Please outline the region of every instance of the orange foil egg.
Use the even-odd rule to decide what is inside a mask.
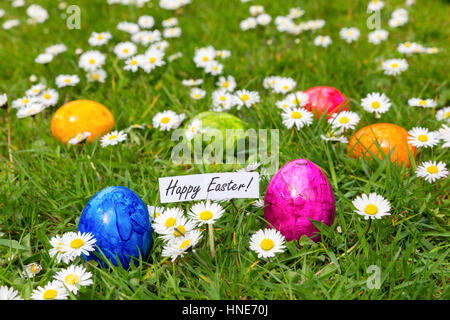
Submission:
[[[370,152],[382,159],[393,150],[390,156],[391,163],[392,162],[400,164],[404,162],[408,168],[410,164],[409,159],[409,151],[414,158],[416,154],[415,147],[408,143],[408,132],[403,128],[394,124],[388,123],[377,123],[365,127],[356,132],[349,141],[347,150],[353,158],[361,157],[366,158],[371,158]]]
[[[100,137],[111,131],[114,126],[114,118],[111,112],[103,105],[97,102],[88,100],[75,100],[65,104],[58,109],[53,116],[51,123],[51,129],[53,136],[64,143],[74,137],[79,133],[90,132],[91,134],[86,141],[92,142],[98,137]]]

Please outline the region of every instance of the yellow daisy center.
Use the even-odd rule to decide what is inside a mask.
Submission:
[[[208,210],[204,210],[206,211],[202,211],[199,216],[200,216],[200,219],[204,221],[210,220],[213,216],[212,212]]]
[[[156,58],[152,57],[149,59],[150,64],[151,63],[152,64],[156,62]]]
[[[422,134],[418,136],[418,140],[422,142],[425,142],[429,140],[427,139],[429,139],[427,135]]]
[[[165,117],[161,119],[161,123],[165,124],[169,123],[170,119],[169,117]]]
[[[209,60],[210,59],[206,56],[205,56],[201,59],[205,62]]]
[[[412,43],[408,42],[404,44],[406,48],[407,47],[410,47],[412,45],[410,44]]]
[[[302,118],[302,114],[300,112],[294,111],[291,116],[293,119],[298,119]]]
[[[188,239],[184,241],[180,244],[179,248],[181,249],[185,249],[185,248],[190,246],[190,239]]]
[[[246,101],[250,98],[248,94],[244,94],[241,96],[241,100],[245,102]]]
[[[168,229],[169,228],[175,225],[176,221],[176,219],[172,217],[171,217],[167,219],[165,223],[165,225]]]
[[[262,240],[260,245],[262,249],[266,251],[270,250],[274,247],[274,243],[273,240],[269,239],[266,239]]]
[[[225,101],[226,99],[226,97],[225,96],[221,96],[219,99],[222,101]]]
[[[371,107],[374,109],[378,109],[379,108],[381,104],[377,101],[375,101],[371,103]]]
[[[139,63],[137,61],[133,59],[134,60],[131,60],[130,64],[132,65],[136,65]]]
[[[391,64],[391,67],[394,68],[398,68],[399,64],[398,66],[398,63],[395,63]]]
[[[124,50],[123,48],[123,53],[128,53],[129,51],[126,47]]]
[[[184,235],[186,231],[184,227],[184,226],[181,225],[176,228],[178,230],[174,230],[173,234],[176,238],[177,237]]]
[[[45,300],[54,299],[57,295],[57,291],[53,289],[49,289],[44,292],[43,297]]]
[[[69,83],[72,81],[68,78],[66,78],[65,81],[65,83]]]
[[[349,122],[349,118],[347,117],[341,117],[339,120],[340,123],[343,124],[348,123]]]
[[[95,73],[92,75],[92,78],[95,80],[99,80],[100,77],[99,74]]]
[[[50,99],[51,97],[51,95],[47,93],[44,93],[43,97],[46,99]]]
[[[97,39],[100,40],[104,39],[103,38],[103,35],[99,34],[101,35],[98,35]]]
[[[194,94],[194,98],[198,99],[200,96],[200,94],[196,93],[198,94]]]
[[[115,135],[110,135],[108,138],[109,141],[112,140],[116,139],[118,136],[114,134]]]
[[[285,85],[281,88],[284,90],[288,90],[289,88],[289,86],[287,85]]]
[[[426,105],[427,104],[426,100],[420,100],[419,103],[419,105]]]
[[[446,118],[450,117],[450,112],[446,112],[444,116],[444,118]]]
[[[80,277],[78,275],[74,274],[71,274],[65,277],[65,282],[70,285],[73,285],[79,282],[80,281]]]
[[[369,215],[375,215],[378,211],[378,210],[377,206],[373,205],[374,204],[370,204],[365,207],[364,212]]]
[[[90,59],[89,62],[89,64],[94,64],[95,63],[95,59]]]
[[[437,171],[439,171],[437,166],[433,165],[432,165],[428,167],[427,167],[426,171],[431,174],[435,174],[439,172]]]
[[[40,271],[40,267],[37,265],[32,265],[30,268],[31,273],[35,274],[39,272]]]
[[[29,99],[25,98],[26,99],[22,99],[22,103],[28,103],[29,101]]]
[[[84,242],[82,239],[77,238],[77,239],[72,240],[70,243],[71,248],[76,249],[78,249],[83,246]]]
[[[224,88],[228,88],[229,87],[229,83],[230,82],[227,81],[223,82],[222,87]]]

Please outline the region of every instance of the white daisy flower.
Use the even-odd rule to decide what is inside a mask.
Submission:
[[[25,92],[28,97],[38,96],[46,87],[44,84],[40,83],[35,85],[34,85],[29,89]]]
[[[223,214],[224,210],[218,203],[212,202],[208,199],[207,201],[197,203],[191,207],[190,211],[188,214],[191,219],[198,225],[210,224],[214,224]]]
[[[230,75],[226,77],[222,76],[219,79],[216,84],[218,87],[223,89],[229,92],[233,92],[236,86],[236,82],[233,76]]]
[[[11,288],[6,287],[8,286],[0,286],[0,300],[23,300],[18,291],[11,287]]]
[[[205,96],[206,92],[207,91],[197,88],[192,88],[190,94],[191,98],[193,98],[194,100],[198,100],[202,99]]]
[[[154,26],[155,22],[154,18],[151,16],[147,15],[143,15],[138,18],[138,22],[137,22],[140,27],[144,29],[150,29]]]
[[[65,233],[62,237],[58,235],[55,236],[50,239],[50,245],[53,247],[49,250],[49,254],[52,259],[55,255],[56,257],[56,262],[58,263],[62,262],[67,264],[68,263],[72,260],[71,256],[68,253],[64,248],[63,244],[67,241],[69,233]]]
[[[33,22],[39,23],[43,23],[44,21],[48,19],[49,16],[47,10],[40,6],[35,4],[33,4],[29,6],[26,11],[27,15],[33,20]]]
[[[259,199],[255,200],[253,203],[252,201],[252,206],[256,208],[263,208],[265,206],[264,201],[264,199]]]
[[[68,140],[68,143],[72,145],[76,145],[86,140],[92,134],[89,132],[83,132],[78,134],[72,138]]]
[[[151,221],[154,223],[156,218],[160,216],[160,215],[164,213],[165,209],[164,207],[148,206],[147,207]]]
[[[235,106],[239,99],[225,89],[217,89],[219,90],[215,90],[212,94],[212,102],[214,107],[219,109],[228,110]]]
[[[383,41],[387,40],[389,34],[388,31],[381,29],[368,33],[368,41],[373,44],[377,45],[381,43]]]
[[[193,230],[196,226],[196,224],[192,221],[187,219],[183,216],[182,215],[172,227],[165,229],[165,231],[161,234],[161,238],[165,241],[170,241],[170,240],[185,236],[185,235]]]
[[[403,54],[405,54],[409,55],[415,53],[419,53],[424,51],[424,47],[421,45],[417,43],[411,42],[407,42],[403,43],[400,43],[397,48],[397,51]]]
[[[139,67],[139,63],[144,60],[144,56],[143,55],[139,55],[127,59],[125,62],[124,70],[135,72],[137,71]]]
[[[16,115],[19,118],[23,118],[36,115],[37,114],[41,112],[45,109],[45,107],[42,103],[36,102],[28,104],[27,105],[19,109]]]
[[[123,21],[125,22],[121,22],[117,25],[117,29],[121,31],[128,32],[126,33],[133,34],[139,32],[139,27],[137,24],[129,22]]]
[[[450,122],[450,106],[446,106],[448,107],[443,108],[440,110],[436,112],[436,118],[438,121],[442,121],[444,120],[448,122]]]
[[[361,100],[361,104],[365,111],[372,113],[381,114],[387,112],[391,106],[391,104],[389,98],[383,93],[373,92],[369,94],[366,97]]]
[[[64,288],[63,284],[58,280],[53,280],[43,287],[38,287],[32,292],[31,299],[34,300],[64,300],[68,299],[68,295],[69,295],[68,291]]]
[[[82,233],[79,231],[77,232],[70,232],[62,239],[66,240],[62,242],[62,249],[66,254],[70,256],[72,260],[82,254],[89,256],[90,252],[95,251],[95,246],[96,240],[91,233]]]
[[[241,30],[245,31],[247,30],[256,28],[257,24],[257,20],[255,18],[251,17],[245,19],[240,22],[240,26]]]
[[[92,50],[84,53],[80,56],[78,66],[88,72],[96,70],[101,68],[105,62],[106,56],[102,53],[98,51],[94,50]]]
[[[103,69],[96,69],[98,70],[89,71],[87,74],[87,78],[88,82],[97,82],[104,83],[107,76],[107,74],[105,70]]]
[[[0,108],[5,108],[5,110],[8,106],[8,97],[6,93],[2,94],[0,94]]]
[[[47,64],[49,63],[53,60],[54,56],[52,54],[48,53],[41,53],[43,54],[39,54],[34,61],[37,63],[42,64]]]
[[[369,195],[363,194],[355,198],[352,202],[356,210],[354,211],[358,214],[364,216],[365,219],[379,219],[384,216],[390,215],[390,203],[385,199],[381,196],[375,193],[370,193]]]
[[[244,90],[239,90],[235,92],[235,97],[237,97],[236,102],[238,107],[238,111],[242,106],[246,106],[248,108],[249,108],[254,104],[260,102],[260,97],[258,92],[254,91],[250,91],[243,89]]]
[[[437,180],[447,177],[449,173],[444,162],[438,161],[440,162],[432,161],[426,161],[421,164],[421,165],[417,167],[416,171],[416,175],[419,177],[424,178],[427,182],[432,183],[433,183]]]
[[[161,40],[161,41],[154,42],[149,48],[149,50],[157,49],[158,50],[165,51],[165,49],[167,49],[169,45],[169,42],[165,40]]]
[[[388,24],[391,28],[395,28],[401,26],[402,26],[408,22],[408,17],[403,17],[399,16],[397,17],[392,17],[388,20]]]
[[[436,47],[432,47],[430,48],[425,48],[425,53],[430,54],[435,54],[439,52],[440,50],[440,49]]]
[[[171,27],[173,28],[168,28],[163,30],[163,37],[166,38],[176,38],[181,36],[182,31],[180,27]]]
[[[436,132],[430,131],[428,129],[420,127],[415,127],[408,131],[408,139],[409,143],[415,147],[419,148],[424,147],[424,148],[436,146],[439,142],[439,136]]]
[[[432,99],[431,99],[412,98],[408,100],[408,105],[413,107],[417,107],[432,108],[437,106],[437,103]]]
[[[32,263],[25,266],[25,275],[29,278],[33,278],[35,275],[39,274],[42,269],[41,265],[40,265],[36,263]]]
[[[306,125],[306,126],[310,125],[313,121],[313,113],[303,108],[287,108],[289,109],[284,109],[282,114],[283,124],[289,129],[293,127],[294,126],[298,129],[300,129]]]
[[[283,77],[285,78],[282,78],[278,79],[272,89],[276,93],[282,93],[284,94],[294,89],[296,85],[296,81],[291,78]]]
[[[264,26],[268,25],[271,21],[272,19],[270,15],[264,13],[257,16],[256,19],[257,24]]]
[[[263,87],[266,89],[272,89],[275,85],[281,78],[282,77],[276,76],[269,76],[271,77],[266,77],[263,81]]]
[[[93,32],[88,40],[89,45],[94,46],[101,46],[107,43],[112,37],[111,33],[107,32],[103,32],[97,33],[98,32]]]
[[[173,27],[177,25],[178,25],[178,19],[176,17],[172,17],[167,19],[166,19],[162,21],[162,25],[164,28],[168,28]]]
[[[371,0],[368,5],[367,11],[370,12],[378,11],[380,10],[384,7],[385,3],[383,1],[379,0]]]
[[[198,86],[202,84],[203,83],[203,79],[190,79],[186,80],[182,80],[182,85],[185,86]]]
[[[328,142],[328,141],[344,143],[346,144],[348,143],[348,139],[344,136],[339,134],[342,134],[339,132],[335,132],[331,131],[324,135],[325,134],[320,135],[320,138],[323,140]]]
[[[122,42],[117,44],[114,48],[113,51],[118,58],[121,59],[126,59],[133,56],[137,51],[137,47],[133,42],[127,41],[126,42]]]
[[[220,63],[216,61],[211,61],[211,62],[207,64],[205,68],[205,72],[212,75],[218,75],[222,73],[223,69],[223,64]]]
[[[71,293],[77,294],[80,287],[88,286],[93,284],[92,276],[92,272],[87,272],[85,268],[81,266],[70,265],[67,269],[63,269],[56,273],[54,279],[60,281]]]
[[[250,249],[258,254],[258,258],[270,258],[274,257],[276,253],[280,253],[284,252],[285,244],[285,239],[283,235],[279,231],[275,229],[262,229],[253,234],[250,240]]]
[[[182,57],[182,52],[178,52],[169,56],[168,57],[168,61],[173,61]]]
[[[392,13],[391,17],[395,18],[400,17],[407,18],[408,16],[408,12],[407,10],[403,8],[399,8],[399,9],[394,10]]]
[[[173,231],[173,227],[180,223],[182,218],[184,218],[183,211],[178,208],[167,208],[154,218],[154,222],[152,226],[155,232],[159,234],[165,234],[171,231]]]
[[[166,63],[163,59],[164,55],[164,52],[160,50],[153,49],[151,50],[147,50],[140,65],[140,66],[146,73],[150,73],[151,71],[157,67],[160,67]]]
[[[204,47],[196,50],[194,56],[194,63],[195,63],[197,67],[205,68],[212,60],[213,62],[216,55],[216,50],[211,46],[207,46],[209,47]]]
[[[346,42],[350,43],[354,41],[357,41],[360,35],[360,33],[359,29],[352,27],[350,28],[342,28],[339,33],[340,37],[346,41]]]
[[[442,125],[442,126],[438,131],[438,135],[440,140],[443,140],[444,144],[443,143],[442,148],[449,148],[450,146],[450,127],[446,126],[447,125]]]
[[[4,23],[3,21],[2,27],[4,30],[8,30],[19,25],[20,23],[18,19],[12,19],[8,20],[7,19]]]
[[[359,122],[360,118],[357,113],[349,111],[342,111],[338,113],[334,113],[328,120],[328,123],[330,123],[334,131],[339,130],[345,130],[354,129]]]
[[[249,7],[249,11],[252,16],[257,16],[264,13],[264,7],[260,5],[253,5]]]
[[[198,133],[202,133],[202,124],[201,120],[197,119],[195,119],[190,123],[185,131],[185,135],[188,140],[190,140]]]
[[[216,53],[216,57],[223,59],[229,58],[231,55],[231,51],[227,50],[217,50]]]
[[[290,94],[286,96],[285,101],[288,105],[290,107],[304,107],[309,101],[309,95],[301,91],[297,91],[295,92]]]
[[[318,35],[314,40],[314,45],[319,46],[326,47],[332,43],[332,41],[330,37],[328,36]]]
[[[53,55],[54,56],[58,55],[66,51],[67,51],[67,47],[63,44],[57,44],[50,46],[45,49],[45,53],[46,52]]]
[[[126,140],[127,138],[127,134],[123,131],[119,131],[115,130],[103,136],[100,141],[102,147],[106,147],[112,145],[116,145],[120,142],[122,142]]]
[[[388,75],[393,75],[395,76],[407,70],[409,66],[406,60],[404,59],[391,59],[384,61],[382,64],[382,70],[383,68],[385,74]]]
[[[153,126],[154,128],[158,128],[162,131],[168,131],[176,128],[180,125],[180,121],[179,117],[175,112],[171,110],[167,110],[167,111],[160,112],[155,115],[152,120]]]
[[[200,231],[195,229],[190,232],[185,234],[185,236],[176,238],[169,241],[164,247],[162,253],[162,257],[170,257],[172,261],[175,261],[177,257],[183,257],[187,250],[196,246],[202,236]]]
[[[160,31],[158,30],[154,30],[152,31],[145,31],[139,34],[139,36],[135,37],[133,37],[133,41],[139,42],[140,43],[145,46],[151,43],[157,42],[161,41],[162,37],[162,35]],[[138,34],[138,33],[136,34],[137,36]],[[135,41],[138,40],[140,41]]]
[[[13,101],[12,103],[12,107],[18,109],[27,106],[27,105],[38,101],[39,100],[35,97],[26,96],[21,98],[20,98]]]
[[[5,14],[6,13],[4,9],[0,9],[0,18],[2,18]]]
[[[291,8],[288,15],[287,14],[287,18],[291,19],[295,19],[300,17],[304,15],[305,11],[300,8],[296,7],[298,8]]]

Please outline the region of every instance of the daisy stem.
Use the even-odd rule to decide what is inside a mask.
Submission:
[[[8,147],[9,159],[12,165],[13,161],[12,151],[11,142],[11,123],[10,110],[8,107],[7,112],[7,139]]]
[[[231,202],[233,206],[236,211],[236,213],[238,213],[238,209],[233,200],[232,198],[231,201]]]
[[[366,234],[367,236],[369,230],[371,226],[372,219],[369,219],[369,222],[367,228],[365,232],[364,237],[366,237]]]
[[[215,256],[214,236],[214,233],[213,224],[208,224],[209,238],[210,245],[211,257],[214,258]]]

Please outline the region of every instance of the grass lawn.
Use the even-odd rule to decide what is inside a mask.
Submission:
[[[131,5],[108,5],[106,0],[74,0],[66,2],[81,7],[81,29],[66,28],[66,11],[58,8],[57,0],[36,0],[16,9],[4,0],[0,6],[6,12],[0,23],[13,18],[20,19],[20,25],[0,32],[0,93],[7,93],[10,101],[20,98],[34,84],[42,82],[59,92],[58,104],[33,117],[19,119],[11,108],[12,164],[8,154],[6,111],[0,111],[0,285],[16,288],[26,300],[35,288],[49,282],[61,267],[49,255],[51,236],[76,230],[83,207],[95,193],[108,186],[125,186],[136,192],[147,205],[159,206],[158,177],[211,172],[201,166],[178,166],[172,163],[170,133],[150,126],[155,113],[170,109],[186,115],[187,120],[211,107],[211,93],[215,90],[218,77],[207,74],[193,63],[194,49],[207,46],[231,51],[231,57],[223,60],[223,75],[234,75],[238,89],[258,91],[262,100],[250,108],[228,110],[253,127],[280,130],[280,165],[298,158],[308,159],[318,165],[329,178],[336,201],[336,219],[331,227],[321,226],[322,241],[313,244],[305,238],[287,243],[285,251],[268,260],[260,259],[249,248],[249,236],[266,225],[263,209],[252,206],[252,198],[223,203],[226,213],[214,226],[216,257],[211,259],[206,231],[195,251],[204,263],[191,253],[173,262],[161,256],[163,241],[153,233],[153,246],[148,258],[127,270],[117,267],[108,272],[79,259],[75,262],[92,272],[93,284],[80,290],[74,299],[422,299],[449,299],[449,179],[442,179],[430,184],[415,174],[416,167],[426,160],[442,161],[450,166],[448,149],[438,146],[421,149],[409,168],[391,163],[388,159],[366,161],[348,157],[345,144],[322,141],[320,137],[329,128],[324,117],[299,130],[286,128],[282,123],[281,110],[274,104],[284,96],[263,88],[263,78],[273,75],[294,78],[300,91],[319,85],[334,86],[350,98],[350,109],[362,118],[354,131],[376,122],[394,123],[408,130],[416,126],[436,130],[444,123],[436,120],[436,111],[449,104],[448,72],[450,8],[447,1],[419,1],[408,8],[401,0],[387,1],[381,12],[381,27],[389,31],[389,38],[377,46],[367,42],[367,1],[332,1],[256,0],[245,3],[235,0],[197,0],[176,11],[164,10],[153,0],[141,8]],[[99,141],[76,147],[64,145],[53,137],[50,128],[52,114],[64,103],[76,99],[94,100],[106,105],[115,117],[115,129],[123,130],[135,123],[149,125],[145,130],[131,130],[125,142],[102,149]],[[136,22],[144,14],[154,16],[156,29],[162,30],[161,21],[176,15],[183,33],[179,38],[170,39],[165,58],[166,64],[148,74],[141,70],[135,73],[123,69],[124,62],[113,54],[114,44],[130,40],[130,35],[115,28],[120,21]],[[391,215],[374,221],[366,235],[368,221],[354,212],[352,202],[359,194],[377,192],[391,203]],[[306,13],[296,21],[323,19],[327,22],[323,28],[294,35],[277,31],[274,17],[288,14],[292,7],[301,7]],[[85,73],[78,65],[77,49],[102,51],[107,57],[104,67],[107,77],[104,83],[88,82]],[[360,100],[372,92],[385,92],[393,105],[379,118],[363,110]],[[271,24],[246,31],[240,30],[239,23],[250,16],[249,6],[260,4],[272,18]],[[441,49],[437,54],[415,54],[407,56],[396,51],[398,44],[408,41]],[[380,66],[382,61],[393,58],[406,58],[410,67],[398,76],[385,75]],[[42,24],[27,24],[26,9],[33,2],[47,9],[50,17]],[[68,49],[47,65],[33,62],[49,45],[64,43]],[[189,96],[190,88],[182,86],[181,79],[204,79],[201,88],[207,91],[205,98],[197,101]],[[400,7],[407,8],[410,20],[403,26],[392,28],[387,25],[392,11]],[[105,46],[91,47],[88,42],[91,32],[110,31],[113,37]],[[56,88],[55,79],[59,74],[78,74],[81,81],[74,87]],[[338,36],[342,27],[357,27],[362,33],[357,42],[348,43]],[[415,97],[436,99],[437,108],[408,107],[408,99]],[[39,263],[43,270],[30,280],[23,275],[24,265]],[[376,266],[380,272],[379,288],[368,289],[368,280],[374,274],[371,266]],[[329,35],[333,42],[326,48],[314,46],[316,35]],[[182,51],[182,58],[169,62],[167,56]],[[263,179],[260,188],[262,198],[270,179]],[[178,205],[187,211],[193,203],[185,202]],[[32,74],[39,80],[33,83],[29,79]],[[139,44],[139,53],[146,50]]]

